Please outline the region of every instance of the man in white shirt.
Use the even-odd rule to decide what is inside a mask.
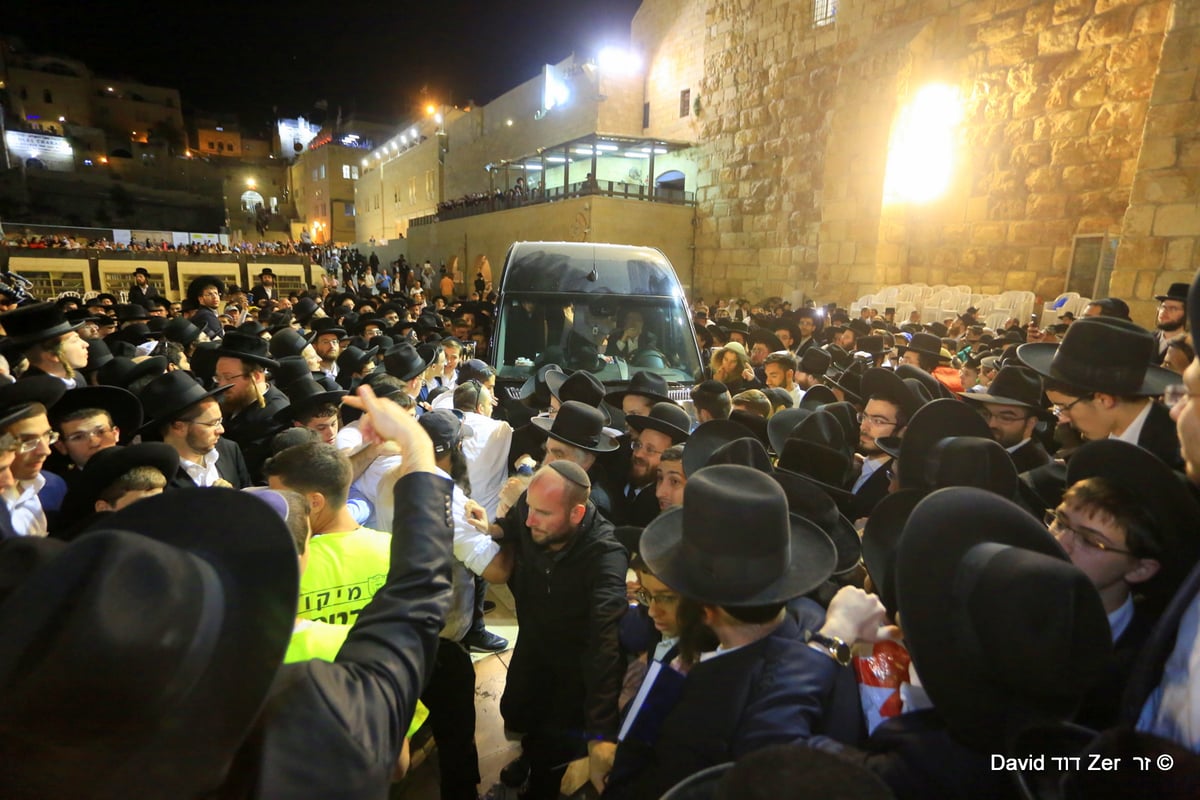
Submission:
[[[496,402],[487,384],[477,381],[467,381],[453,391],[454,409],[461,413],[468,431],[463,443],[463,451],[467,459],[473,498],[487,510],[489,518],[495,518],[500,492],[507,477],[506,460],[514,431],[508,422],[490,418]]]
[[[806,391],[795,383],[795,375],[797,367],[797,358],[787,349],[767,354],[763,364],[766,386],[774,388],[781,388],[789,392],[793,399],[793,407],[798,407]]]
[[[176,450],[180,457],[179,471],[173,476],[168,476],[169,484],[178,488],[223,486],[241,489],[251,484],[246,462],[237,444],[223,437],[224,419],[217,397],[231,387],[225,386],[208,392],[186,372],[174,371],[157,377],[142,390],[141,399],[147,420],[141,429],[144,439],[158,437]]]

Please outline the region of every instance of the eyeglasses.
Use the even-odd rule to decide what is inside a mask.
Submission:
[[[1070,403],[1064,405],[1056,404],[1051,407],[1051,412],[1057,417],[1070,412],[1075,405],[1085,401],[1090,401],[1094,399],[1094,395],[1090,394],[1078,398]]]
[[[639,589],[634,595],[639,604],[648,607],[653,603],[665,606],[672,606],[678,603],[679,599],[679,595],[672,593],[668,593],[652,594],[643,589]]]
[[[187,424],[198,425],[212,429],[223,426],[224,418],[219,418],[213,421],[189,420]]]
[[[633,440],[630,445],[632,451],[643,451],[650,456],[661,456],[664,451],[656,449],[644,444],[639,440]]]
[[[1075,527],[1070,524],[1065,515],[1056,509],[1047,509],[1044,516],[1044,522],[1049,530],[1057,536],[1062,532],[1071,532],[1081,544],[1100,551],[1128,555],[1136,557],[1131,551],[1118,548],[1106,542],[1101,534],[1090,529]]]
[[[205,297],[214,296],[219,298],[221,293],[214,289],[210,289],[201,293],[201,296]]]
[[[1191,398],[1197,396],[1197,393],[1189,392],[1186,385],[1182,384],[1174,384],[1169,386],[1164,390],[1163,397],[1163,403],[1169,410]]]
[[[66,442],[72,444],[79,444],[89,442],[93,439],[102,439],[114,432],[115,428],[107,425],[103,425],[87,430],[79,430],[65,437]]]
[[[234,383],[239,379],[249,378],[251,373],[241,373],[232,375],[226,374],[213,376],[218,385],[225,385]]]
[[[1002,424],[1012,424],[1025,421],[1030,419],[1030,415],[1022,415],[1011,412],[992,413],[988,408],[980,408],[978,411],[981,417],[986,421],[995,421]]]
[[[40,435],[28,434],[17,437],[17,452],[23,454],[32,452],[37,449],[40,444],[52,445],[60,439],[58,432],[54,431],[48,431]]]
[[[890,427],[898,425],[898,421],[889,420],[883,417],[876,415],[868,415],[861,412],[857,414],[857,420],[860,424],[867,421],[873,427]]]

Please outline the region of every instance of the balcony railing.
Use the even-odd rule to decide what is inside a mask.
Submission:
[[[586,196],[602,196],[678,205],[695,206],[695,192],[658,187],[652,190],[642,184],[632,184],[616,181],[577,182],[565,187],[552,187],[543,191],[536,186],[526,194],[512,190],[486,195],[476,195],[442,203],[436,213],[414,218],[408,222],[411,227],[458,219],[490,213]]]

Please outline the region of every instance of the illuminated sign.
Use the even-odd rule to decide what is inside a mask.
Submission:
[[[7,131],[5,135],[5,144],[14,161],[24,165],[25,169],[42,169],[65,172],[74,170],[74,151],[65,137],[17,131]]]
[[[291,159],[305,150],[319,132],[320,128],[302,117],[295,119],[282,119],[277,121],[277,129],[279,140],[279,149],[276,154],[278,157]]]

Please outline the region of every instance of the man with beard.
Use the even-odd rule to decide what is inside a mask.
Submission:
[[[250,295],[251,302],[256,305],[260,305],[267,300],[275,300],[279,298],[274,285],[274,276],[271,268],[262,268],[259,278],[259,283],[254,286],[251,290]]]
[[[975,406],[987,423],[995,440],[1008,451],[1018,472],[1024,472],[1050,463],[1052,459],[1040,442],[1032,438],[1040,415],[1045,413],[1041,378],[1031,370],[1011,364],[1000,369],[994,381],[982,392],[963,392],[959,395]]]
[[[177,488],[223,486],[240,489],[250,485],[250,476],[241,452],[236,444],[223,438],[223,417],[217,398],[231,387],[222,387],[208,392],[185,371],[173,371],[158,376],[142,391],[141,398],[147,421],[141,430],[144,439],[159,438],[174,448],[180,457],[179,468],[175,475],[168,476],[169,485]]]
[[[1166,295],[1159,295],[1155,298],[1159,303],[1157,312],[1155,336],[1158,357],[1156,363],[1160,364],[1164,361],[1170,341],[1186,331],[1187,323],[1186,303],[1188,287],[1186,283],[1172,283]]]
[[[689,438],[690,419],[686,411],[671,402],[655,403],[648,415],[632,415],[626,418],[631,440],[631,458],[627,484],[623,490],[623,496],[616,498],[614,514],[621,524],[644,526],[657,516],[660,511],[655,489],[658,465],[663,452],[673,445],[685,442]]]
[[[872,368],[867,370],[862,379],[862,394],[867,400],[863,412],[859,414],[860,434],[857,449],[863,458],[861,470],[853,485],[853,518],[858,519],[869,516],[874,507],[888,492],[891,481],[889,475],[892,457],[880,447],[876,440],[887,437],[902,437],[908,422],[922,404],[922,398],[891,370],[882,368]]]
[[[618,641],[617,622],[627,606],[625,580],[628,563],[626,552],[613,536],[613,527],[590,502],[591,483],[585,471],[575,463],[560,459],[537,470],[528,489],[504,517],[490,527],[490,534],[502,541],[502,557],[509,559],[506,577],[518,608],[521,633],[512,656],[500,708],[507,727],[522,733],[522,756],[506,768],[506,775],[517,783],[528,773],[527,800],[552,800],[559,796],[560,781],[567,763],[587,752],[593,782],[598,784],[611,767],[619,725],[618,700],[624,665]],[[487,524],[480,513],[473,519],[481,531]]]
[[[149,274],[145,267],[137,267],[134,272],[134,280],[128,292],[129,302],[144,307],[148,312],[158,305],[151,300],[160,297],[158,290],[149,280]]]
[[[225,416],[225,436],[241,448],[252,478],[257,478],[262,465],[268,456],[270,439],[285,426],[278,421],[279,414],[289,405],[288,397],[267,382],[265,369],[278,369],[278,363],[268,357],[268,343],[261,338],[234,331],[229,333],[215,352],[218,356],[214,376],[217,386],[229,387],[220,399],[222,411]]]
[[[312,321],[314,334],[312,345],[321,362],[320,370],[331,378],[336,378],[338,374],[337,360],[341,350],[340,343],[341,338],[346,335],[345,329],[337,326],[336,322],[331,319],[325,318]]]
[[[796,324],[800,337],[794,343],[791,349],[801,358],[809,348],[817,347],[814,335],[816,328],[815,311],[811,309],[802,309],[797,313]]]
[[[797,361],[794,355],[787,349],[769,354],[766,358],[763,367],[766,386],[770,388],[782,388],[792,396],[794,407],[798,407],[806,391],[798,386],[795,381]]]
[[[202,330],[210,340],[220,339],[225,331],[216,316],[222,296],[225,292],[225,285],[220,279],[213,276],[202,276],[195,279],[189,284],[185,298],[196,305],[196,310],[190,318],[191,322]]]

